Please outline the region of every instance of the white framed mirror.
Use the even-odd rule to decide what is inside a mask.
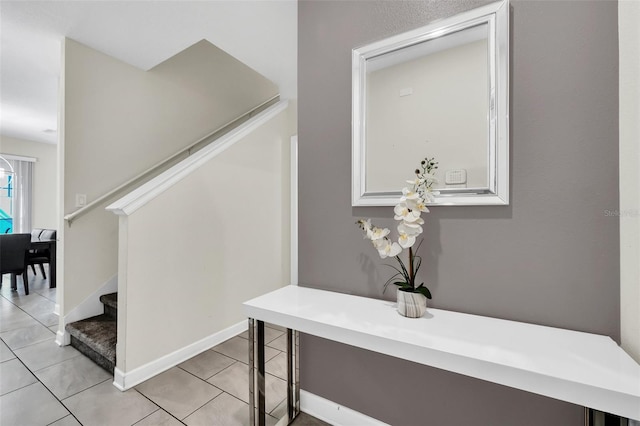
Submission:
[[[474,9],[429,25],[354,49],[352,55],[352,206],[379,206],[396,205],[401,195],[401,189],[426,156],[440,162],[434,189],[439,192],[432,205],[508,205],[509,151],[509,121],[508,74],[509,24],[508,1],[504,0]]]

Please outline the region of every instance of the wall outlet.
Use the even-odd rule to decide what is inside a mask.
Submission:
[[[86,194],[76,194],[76,207],[82,207],[86,205],[87,203],[87,199]]]
[[[457,169],[453,170],[448,170],[445,174],[445,184],[450,185],[454,185],[465,184],[467,181],[467,174],[465,169]]]

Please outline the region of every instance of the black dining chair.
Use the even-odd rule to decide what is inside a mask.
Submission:
[[[45,279],[47,278],[44,267],[44,264],[50,262],[51,254],[49,249],[38,249],[36,250],[30,250],[28,254],[27,261],[28,265],[32,268],[35,276],[35,270],[34,265],[39,265],[40,270],[42,274]],[[39,235],[38,239],[43,241],[50,240],[55,240],[57,235],[56,230],[52,229],[43,229]],[[32,235],[33,237],[33,230]]]
[[[44,229],[40,228],[33,228],[31,232],[31,237],[32,241],[34,240],[38,240]],[[40,269],[42,273],[43,277],[47,278],[46,277],[43,264],[40,264]],[[34,264],[30,264],[33,274],[36,275],[36,272]],[[37,250],[29,250],[29,255],[30,257],[37,252],[35,251]]]
[[[39,228],[33,228],[31,232],[31,236],[32,240],[35,239],[39,239],[41,234],[44,230],[45,229]]]
[[[57,235],[57,233],[55,229],[43,229],[42,232],[39,237],[40,240],[55,240]]]
[[[17,275],[21,275],[22,277],[25,292],[25,296],[29,294],[27,267],[27,255],[31,242],[31,234],[26,233],[22,234],[0,234],[0,275],[11,273],[11,288],[17,290]]]

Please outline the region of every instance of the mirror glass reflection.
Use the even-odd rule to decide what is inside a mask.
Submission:
[[[507,205],[509,196],[509,20],[507,0],[489,4],[446,18],[416,29],[367,44],[352,50],[352,206],[388,206],[398,204],[402,188],[425,157],[432,158],[439,162],[437,177],[439,181],[434,187],[439,193],[429,205]]]
[[[396,192],[425,156],[434,157],[440,164],[438,175],[439,181],[433,188],[471,188],[479,190],[488,188],[489,155],[488,151],[490,87],[489,76],[488,27],[486,23],[366,59],[366,98],[365,113],[366,161],[365,192]]]

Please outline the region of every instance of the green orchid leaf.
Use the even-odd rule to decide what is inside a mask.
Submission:
[[[416,289],[417,291],[418,292],[422,294],[428,299],[432,299],[432,296],[428,288],[427,288],[422,285]]]
[[[400,274],[402,274],[402,271],[396,267],[392,265],[388,264],[384,264],[384,266],[387,266],[393,269],[399,273]]]
[[[408,280],[408,276],[405,272],[407,271],[402,271],[399,269],[391,265],[387,264],[384,265],[387,266],[395,270],[397,273],[390,278],[390,280],[394,278],[399,275],[403,277],[406,280]]]
[[[399,276],[403,276],[399,273],[397,273],[395,274],[388,279],[387,282],[390,282],[391,281],[395,278]]]
[[[397,277],[402,275],[399,273],[397,273],[395,274],[388,279],[385,283],[385,285],[389,284],[392,281]]]
[[[418,260],[417,261],[415,264],[415,266],[416,264],[414,273],[416,276],[418,272],[422,263],[422,259],[420,256],[416,256],[413,258]]]
[[[399,264],[402,270],[402,274],[405,276],[409,276],[410,275],[407,270],[404,264],[400,258],[399,256],[395,256],[395,257]]]

